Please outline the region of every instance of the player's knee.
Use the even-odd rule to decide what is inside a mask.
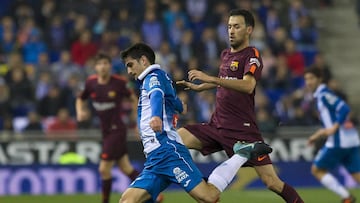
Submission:
[[[98,170],[100,175],[104,180],[104,178],[106,179],[111,177],[111,170],[107,168],[103,167],[100,167]]]

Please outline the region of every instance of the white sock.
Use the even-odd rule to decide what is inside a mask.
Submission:
[[[240,167],[245,163],[248,159],[241,156],[235,153],[232,157],[215,168],[210,175],[208,179],[208,183],[210,183],[214,185],[220,192],[224,191],[225,189],[229,184],[235,176]]]
[[[334,176],[329,173],[327,173],[321,178],[320,182],[327,188],[337,194],[342,198],[347,198],[351,195],[350,194],[346,188],[338,182]]]

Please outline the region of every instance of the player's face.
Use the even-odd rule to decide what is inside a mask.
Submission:
[[[95,69],[97,73],[100,77],[106,77],[110,75],[111,73],[111,64],[109,60],[105,59],[101,59],[97,61],[96,60]]]
[[[239,15],[240,16],[230,16],[228,22],[228,31],[230,46],[234,49],[236,49],[240,47],[247,41],[252,30],[253,29],[249,26],[246,26],[244,17]]]
[[[304,76],[305,82],[306,87],[309,91],[314,92],[321,83],[321,79],[317,78],[314,74],[310,73],[306,73]]]
[[[128,74],[134,77],[134,79],[137,79],[138,77],[143,71],[146,67],[145,68],[143,61],[142,63],[142,59],[137,60],[131,57],[127,57],[124,59]]]

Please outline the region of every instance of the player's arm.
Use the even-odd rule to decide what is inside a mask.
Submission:
[[[219,85],[220,86],[238,91],[245,93],[251,94],[254,90],[256,85],[256,80],[253,75],[249,72],[249,73],[244,75],[243,79],[238,79],[238,80],[222,78],[207,75],[207,74],[197,70],[193,70],[189,71],[189,80],[192,81],[196,80],[200,80],[206,83],[209,83],[215,87]]]
[[[183,80],[179,81],[177,81],[176,84],[179,85],[185,86],[185,90],[192,90],[200,92],[201,91],[212,89],[217,87],[217,85],[215,84],[209,83],[205,83],[197,84]]]
[[[154,132],[161,132],[162,130],[162,124],[163,108],[164,94],[162,90],[160,89],[154,89],[149,95],[150,99],[151,113],[150,126]]]
[[[79,97],[77,97],[76,100],[76,105],[75,103],[76,109],[76,115],[77,121],[82,121],[86,119],[86,113],[85,109],[87,108],[87,104],[86,100],[84,100]]]

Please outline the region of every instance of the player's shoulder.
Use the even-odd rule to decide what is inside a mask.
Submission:
[[[96,74],[95,74],[88,76],[88,77],[86,81],[87,83],[95,81],[97,81],[98,77]]]
[[[259,51],[256,47],[250,46],[246,48],[245,49],[245,53],[251,56],[252,57],[260,58],[260,53]]]
[[[128,81],[126,77],[119,75],[113,74],[112,76],[111,74],[111,79],[115,81],[123,82],[127,83],[127,81]]]

